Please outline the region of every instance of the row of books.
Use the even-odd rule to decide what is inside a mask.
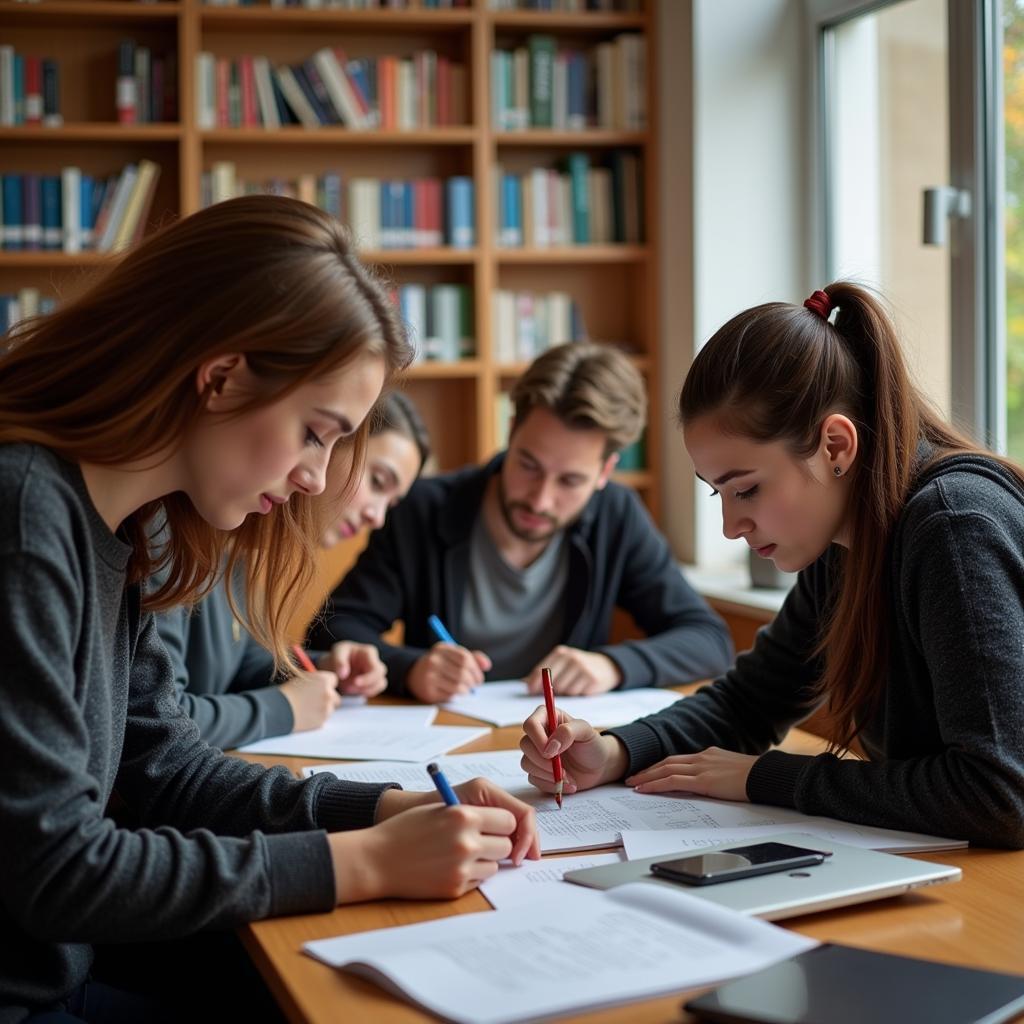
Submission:
[[[644,236],[643,181],[639,157],[627,151],[613,151],[608,158],[608,166],[592,166],[590,157],[584,153],[569,154],[564,171],[537,167],[524,174],[505,173],[500,166],[496,170],[498,245],[504,247],[541,247],[582,244],[642,243]]]
[[[1,175],[0,232],[3,250],[45,250],[77,253],[82,251],[117,252],[132,246],[142,237],[160,174],[160,165],[143,158],[138,164],[129,164],[119,173],[104,179],[85,174],[77,167],[64,167],[59,175],[7,174]]]
[[[642,0],[490,0],[488,5],[491,10],[520,10],[576,12],[638,13],[642,11]]]
[[[469,248],[475,244],[475,191],[471,177],[458,176],[446,179],[384,180],[372,178],[353,178],[343,184],[340,173],[331,171],[319,176],[311,173],[301,175],[296,179],[272,179],[258,182],[239,178],[233,161],[218,161],[201,178],[201,201],[204,206],[243,194],[264,193],[289,195],[317,206],[349,224],[363,249],[409,249],[442,246]]]
[[[492,293],[492,323],[495,357],[500,364],[531,360],[550,347],[570,341],[586,340],[587,335],[580,309],[569,293],[561,291],[545,293],[521,292],[499,289]]]
[[[424,8],[431,9],[442,9],[465,8],[470,5],[470,0],[270,0],[269,5],[274,8],[291,7],[302,7],[306,9],[328,9],[361,10]],[[265,6],[268,0],[203,0],[207,6]]]
[[[118,121],[123,124],[162,122],[173,122],[177,120],[177,55],[173,52],[155,57],[147,46],[138,46],[133,39],[124,39],[119,43],[117,57],[117,71],[115,103]]]
[[[510,51],[494,50],[491,54],[492,123],[502,132],[536,128],[578,130],[596,128],[619,130],[643,130],[646,126],[646,40],[640,33],[623,33],[608,42],[598,43],[591,52],[559,48],[553,35],[531,34],[523,46]]]
[[[52,297],[43,297],[38,288],[26,287],[13,294],[0,294],[0,336],[5,334],[23,320],[39,315],[48,314],[56,308],[56,299]]]
[[[0,45],[0,126],[37,125],[57,127],[63,124],[61,109],[59,63],[55,59],[17,53],[12,45]]]
[[[391,290],[391,297],[407,326],[417,351],[417,360],[455,361],[475,356],[472,292],[470,286],[459,284],[424,285],[420,284],[403,284]]]
[[[196,56],[197,116],[199,127],[263,127],[273,129],[297,123],[309,128],[334,125],[355,129],[412,129],[465,123],[466,67],[430,50],[420,51],[409,57],[385,56],[348,60],[343,50],[323,47],[302,63],[273,67],[266,56],[244,56],[233,60],[204,51]]]

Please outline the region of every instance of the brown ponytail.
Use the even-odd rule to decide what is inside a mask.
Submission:
[[[822,421],[831,413],[844,413],[857,425],[859,445],[847,519],[851,548],[840,557],[841,575],[827,619],[823,622],[816,652],[825,665],[819,686],[838,730],[832,747],[848,748],[879,701],[889,669],[889,596],[885,577],[892,534],[917,474],[950,454],[969,452],[996,458],[942,421],[910,379],[894,323],[883,305],[867,290],[848,282],[834,282],[824,290],[836,312],[834,325],[813,309],[782,303],[765,304],[742,312],[722,327],[696,356],[682,388],[678,413],[683,427],[705,414],[716,413],[728,431],[761,442],[784,441],[795,458],[808,459],[818,448]],[[922,463],[917,449],[922,441],[931,449]],[[1022,470],[1002,458],[1001,462],[1024,481]]]

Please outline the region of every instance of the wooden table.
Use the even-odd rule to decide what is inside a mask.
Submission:
[[[962,867],[963,881],[887,900],[789,919],[783,925],[819,940],[1016,973],[1024,970],[1024,853],[973,849],[917,856],[923,859]],[[340,908],[330,913],[273,919],[245,927],[240,935],[288,1019],[305,1024],[335,1024],[339,1021],[380,1024],[422,1024],[436,1019],[369,983],[318,963],[300,952],[305,941],[488,909],[489,905],[476,891],[455,901],[386,901]],[[693,1019],[680,1010],[682,993],[570,1018],[588,1024],[663,1024]],[[499,728],[458,752],[508,749],[517,746],[520,728]],[[825,746],[820,738],[794,730],[781,747],[792,752],[817,753]],[[264,764],[285,764],[297,772],[310,759],[249,757]],[[442,712],[438,724],[467,724],[470,720]]]

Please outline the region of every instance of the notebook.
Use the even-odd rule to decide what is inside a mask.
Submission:
[[[771,841],[831,851],[832,855],[822,864],[790,871],[734,880],[690,889],[693,895],[745,914],[772,920],[903,894],[913,889],[960,880],[962,873],[959,868],[833,843],[824,843],[805,834],[772,835]],[[568,872],[564,880],[599,889],[608,889],[631,882],[642,881],[655,885],[677,887],[674,883],[650,875],[650,863],[673,858],[671,854],[660,856]],[[734,841],[700,851],[705,853],[740,845]]]
[[[825,944],[686,1002],[685,1009],[702,1021],[724,1024],[845,1024],[906,1024],[912,1020],[931,1024],[999,1024],[1024,1011],[1024,977],[938,963],[841,946]]]

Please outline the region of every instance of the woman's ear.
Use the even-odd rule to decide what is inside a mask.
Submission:
[[[833,413],[826,417],[821,427],[820,448],[825,458],[829,473],[838,478],[847,474],[854,464],[857,455],[859,438],[857,427],[849,417],[840,413]]]
[[[201,364],[196,373],[196,385],[198,394],[206,396],[205,410],[213,412],[223,411],[237,404],[237,395],[244,389],[249,373],[245,356],[240,353],[229,353],[215,357]]]

